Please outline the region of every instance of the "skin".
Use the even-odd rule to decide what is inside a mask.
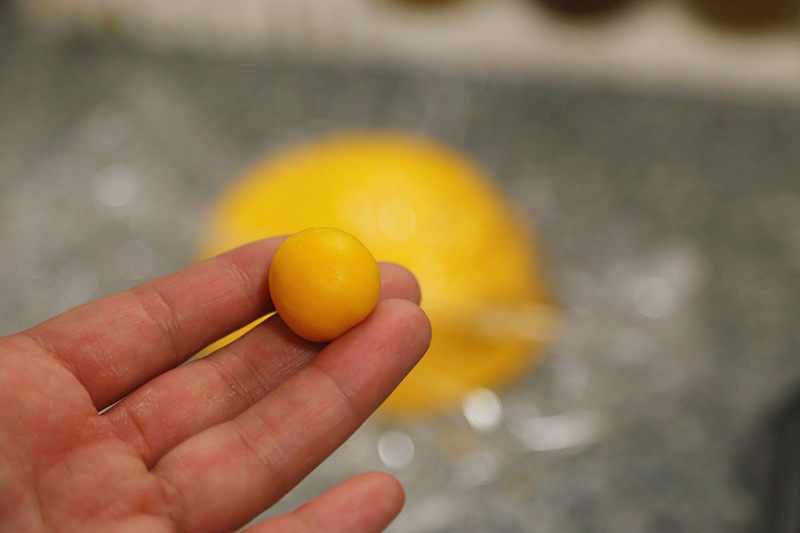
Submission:
[[[420,290],[411,273],[396,264],[381,264],[381,301],[368,319],[328,344],[307,342],[294,334],[274,315],[238,340],[203,359],[179,366],[203,347],[272,310],[267,283],[267,266],[282,237],[255,242],[130,290],[80,306],[21,333],[0,338],[0,531],[206,532],[236,529],[273,504],[346,440],[382,402],[426,351],[430,338],[430,323],[418,306]],[[300,508],[247,529],[251,532],[370,532],[383,530],[401,509],[405,497],[399,483],[388,474],[370,473],[351,478]]]

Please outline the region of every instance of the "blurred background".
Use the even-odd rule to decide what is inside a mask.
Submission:
[[[14,333],[76,305],[174,271],[203,256],[254,238],[322,223],[338,225],[360,236],[380,259],[400,260],[419,272],[436,344],[407,387],[265,517],[290,509],[353,473],[380,468],[397,476],[407,489],[407,505],[391,532],[502,531],[800,531],[800,287],[800,0],[254,0],[157,2],[146,0],[0,0],[0,334]]]

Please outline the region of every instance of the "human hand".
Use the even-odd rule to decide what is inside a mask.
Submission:
[[[93,531],[114,532],[223,531],[239,527],[277,501],[332,452],[375,410],[425,352],[430,340],[430,326],[419,306],[419,287],[410,272],[394,264],[381,264],[381,302],[366,320],[327,345],[304,341],[289,330],[277,315],[269,318],[239,339],[203,359],[177,366],[207,345],[272,310],[267,283],[267,264],[282,239],[273,238],[248,245],[132,289],[80,306],[21,333],[0,338],[0,531]],[[382,530],[398,513],[405,497],[397,481],[384,473],[358,475],[298,509],[248,528],[251,533],[284,531],[367,532]]]

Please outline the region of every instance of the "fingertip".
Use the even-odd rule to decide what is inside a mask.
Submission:
[[[391,330],[405,339],[406,344],[417,352],[420,358],[426,352],[430,344],[432,332],[429,318],[419,305],[407,300],[398,298],[393,298],[379,303],[376,311],[387,314],[392,323]]]
[[[411,301],[417,304],[421,303],[421,289],[417,279],[409,269],[399,264],[388,262],[380,262],[379,265],[381,277],[381,286],[380,299],[383,300],[394,298],[400,298]]]
[[[404,491],[398,480],[389,474],[378,472],[371,472],[358,475],[341,483],[315,499],[303,505],[292,512],[256,525],[245,531],[255,533],[268,533],[299,530],[309,530],[341,533],[358,532],[369,533],[383,531],[395,519],[402,509],[405,499]]]
[[[400,482],[393,476],[387,473],[375,471],[361,474],[343,483],[340,487],[349,491],[352,490],[351,495],[353,501],[369,501],[370,512],[361,517],[362,523],[360,524],[365,530],[382,529],[392,522],[401,511],[405,502],[405,492]]]
[[[429,346],[431,333],[429,320],[420,307],[414,303],[403,299],[394,298],[379,302],[372,314],[363,322],[328,345],[315,360],[314,364],[336,379],[351,398],[357,398],[358,409],[365,417],[381,404],[420,360]]]
[[[394,510],[394,517],[402,510],[405,503],[405,492],[403,487],[399,480],[394,476],[384,472],[376,472],[365,473],[364,476],[369,477],[371,482],[382,491],[386,504],[387,510]]]

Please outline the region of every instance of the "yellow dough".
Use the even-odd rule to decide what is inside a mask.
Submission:
[[[278,247],[271,261],[269,272],[269,285],[271,297],[280,318],[300,337],[315,342],[328,342],[341,335],[365,319],[374,309],[378,301],[381,285],[380,273],[377,263],[366,247],[353,236],[338,229],[327,227],[318,227],[304,230],[289,237]]]
[[[393,261],[408,267],[416,274],[422,289],[422,306],[432,321],[433,339],[428,353],[384,405],[384,411],[406,415],[456,406],[465,393],[478,387],[493,388],[507,383],[527,371],[541,344],[550,337],[554,320],[530,230],[516,215],[480,169],[463,156],[432,141],[396,133],[374,132],[338,134],[302,144],[257,163],[223,195],[216,207],[201,252],[205,257],[266,236],[293,233],[312,226],[332,226],[354,234],[379,261]],[[234,339],[241,331],[213,345],[211,350]]]

